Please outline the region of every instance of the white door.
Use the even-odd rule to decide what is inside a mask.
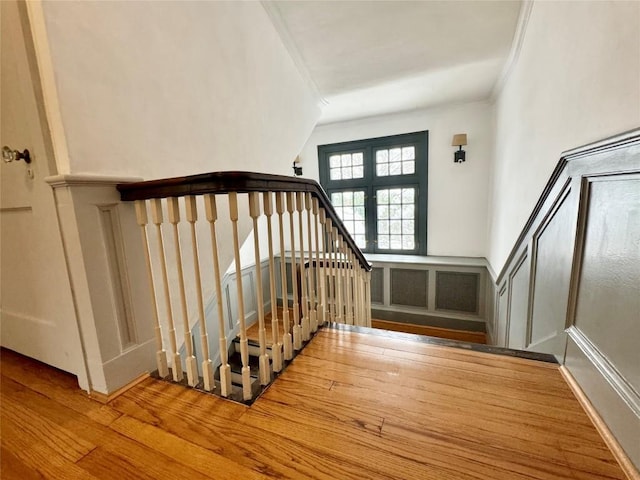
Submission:
[[[25,39],[30,39],[25,5],[3,0],[1,4],[1,35],[0,148],[5,145],[21,151],[26,148],[30,150],[33,161],[29,166],[23,160],[7,163],[0,161],[0,337],[2,346],[16,351],[77,375],[82,386],[86,386],[86,374],[69,279],[67,271],[52,189],[43,179],[56,171],[51,167],[53,159],[46,142],[42,106],[34,88],[38,81],[34,53]]]

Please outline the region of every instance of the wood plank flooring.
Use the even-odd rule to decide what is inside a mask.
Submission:
[[[402,332],[448,339],[475,343],[486,344],[486,333],[480,332],[457,330],[435,327],[382,320],[372,319],[372,327],[380,329]]]
[[[0,361],[0,413],[1,417],[0,474],[3,479],[65,478],[132,479],[268,478],[311,479],[509,479],[622,479],[626,478],[554,365],[351,332],[323,329],[251,408],[150,378],[105,405],[95,402],[77,389],[74,377],[4,349]]]

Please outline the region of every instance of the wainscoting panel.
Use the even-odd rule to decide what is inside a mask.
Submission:
[[[616,367],[619,372],[636,390],[640,391],[640,306],[640,174],[589,178],[586,190],[587,200],[586,204],[584,236],[575,313],[575,324]]]
[[[529,250],[531,262],[530,310],[525,349],[554,354],[577,382],[628,458],[636,467],[640,467],[640,288],[640,129],[568,152],[561,158],[495,282],[500,288],[495,298],[498,327],[494,344],[501,345],[502,326],[505,322],[505,305],[509,306],[508,330],[510,347],[520,347],[521,326],[525,317],[524,300],[528,261],[517,267],[523,251]]]
[[[384,268],[373,268],[371,274],[371,280],[370,284],[371,294],[371,302],[377,304],[384,304]]]
[[[487,303],[493,303],[493,293],[489,294],[488,272],[486,266],[486,260],[481,258],[367,254],[366,256],[373,266],[371,288],[373,306],[372,311],[373,318],[377,319],[425,326],[474,331],[486,332],[486,321]]]
[[[561,193],[556,204],[533,237],[533,253],[534,263],[532,281],[532,307],[531,322],[528,329],[528,337],[525,345],[528,349],[563,356],[566,340],[565,336],[567,305],[572,263],[577,212],[569,184],[565,188]]]
[[[428,292],[428,270],[419,270],[401,269],[391,268],[391,304],[395,305],[427,308],[428,304],[427,298]]]
[[[479,310],[479,297],[480,291],[479,287],[480,275],[476,273],[448,272],[440,271],[436,273],[436,309],[441,310],[448,310],[468,313],[477,314]]]
[[[508,348],[521,349],[525,347],[528,314],[529,308],[530,264],[527,252],[525,252],[509,279],[509,296],[507,326],[507,343]]]
[[[496,335],[494,344],[503,347],[507,345],[507,330],[508,308],[508,288],[506,282],[499,291],[497,297],[497,306],[495,315],[497,320],[495,329]]]

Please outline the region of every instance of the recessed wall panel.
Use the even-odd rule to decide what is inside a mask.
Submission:
[[[526,342],[527,323],[528,315],[530,271],[529,260],[526,254],[523,259],[518,263],[511,275],[510,288],[510,298],[508,320],[508,347],[516,349],[524,349]]]
[[[391,268],[391,303],[395,305],[418,307],[427,307],[428,270],[417,270],[401,269]]]
[[[476,273],[450,272],[438,271],[436,275],[436,309],[456,311],[467,313],[478,313],[479,307],[479,290],[480,276]]]
[[[564,332],[566,324],[567,305],[573,255],[576,214],[573,202],[569,201],[570,195],[566,194],[559,204],[558,208],[551,212],[551,216],[534,238],[535,264],[531,329],[529,345],[533,349],[539,348],[549,353],[561,355],[564,348]]]
[[[371,272],[371,280],[370,284],[371,292],[371,303],[384,304],[384,268],[373,268]]]
[[[636,391],[640,391],[640,284],[640,176],[636,175],[591,182],[589,190],[582,260],[578,287],[575,324],[616,368]]]

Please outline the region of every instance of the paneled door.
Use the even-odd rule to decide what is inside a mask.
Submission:
[[[2,346],[77,375],[81,386],[88,386],[79,333],[52,189],[43,179],[54,172],[52,158],[45,135],[49,133],[45,122],[34,55],[24,2],[1,1],[1,43],[0,148],[6,145],[13,150],[29,149],[33,162],[28,165],[24,160],[0,161],[0,339]]]

